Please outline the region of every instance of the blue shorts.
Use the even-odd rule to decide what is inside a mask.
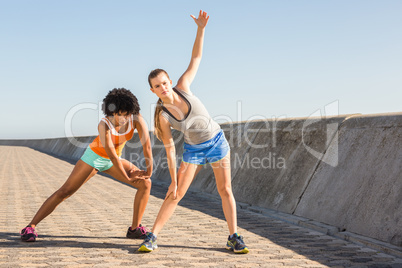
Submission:
[[[88,147],[81,158],[81,160],[101,172],[110,169],[113,165],[113,164],[111,160],[100,156],[95,153],[90,147]]]
[[[213,163],[218,161],[222,159],[229,153],[230,147],[228,143],[222,130],[211,139],[205,142],[199,144],[193,145],[188,144],[184,142],[184,148],[182,160],[183,162],[200,165],[204,165],[207,163]]]

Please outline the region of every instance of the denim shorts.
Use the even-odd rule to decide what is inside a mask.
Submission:
[[[88,147],[81,158],[82,161],[93,167],[97,170],[101,172],[110,169],[113,165],[113,164],[111,160],[100,156],[95,153],[90,147]]]
[[[184,142],[184,148],[182,161],[188,163],[200,165],[204,165],[207,163],[213,163],[218,161],[222,159],[229,153],[230,147],[228,143],[222,130],[211,139],[205,142],[199,144],[193,145],[188,144]]]

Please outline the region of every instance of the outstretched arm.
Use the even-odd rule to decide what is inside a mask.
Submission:
[[[170,127],[170,125],[166,118],[164,118],[161,114],[159,115],[160,119],[161,129],[163,134],[162,137],[162,141],[166,150],[167,160],[169,171],[171,178],[171,183],[168,189],[168,191],[165,197],[165,201],[172,193],[173,195],[173,199],[176,199],[177,185],[177,180],[176,157],[176,153],[175,146]]]
[[[192,15],[191,16],[194,20],[198,27],[197,32],[196,38],[194,43],[190,63],[187,69],[180,78],[176,86],[181,89],[185,91],[190,91],[190,86],[197,72],[202,56],[205,28],[208,22],[209,18],[206,12],[200,11],[198,18]]]

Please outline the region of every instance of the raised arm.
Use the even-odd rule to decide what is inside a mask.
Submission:
[[[194,43],[190,63],[187,69],[180,78],[176,86],[177,87],[185,91],[190,91],[190,86],[195,77],[198,70],[199,65],[201,61],[202,55],[204,38],[205,28],[208,22],[209,18],[206,12],[200,10],[198,18],[192,15],[191,16],[194,20],[198,27],[197,32],[196,38]]]

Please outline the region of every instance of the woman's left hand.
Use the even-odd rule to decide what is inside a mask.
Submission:
[[[191,15],[191,16],[194,20],[198,26],[198,27],[203,28],[207,25],[209,18],[209,17],[206,12],[205,12],[201,10],[200,10],[198,18],[194,17],[196,16]]]
[[[150,176],[147,175],[145,171],[138,169],[131,169],[129,173],[129,179],[130,181],[135,183],[139,181],[139,180],[148,179]]]

